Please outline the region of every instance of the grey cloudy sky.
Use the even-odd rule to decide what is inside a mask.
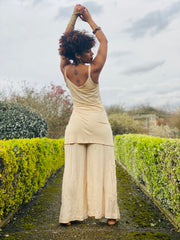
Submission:
[[[13,83],[13,88],[18,91],[20,85],[25,81],[37,89],[51,84],[60,85],[66,88],[62,75],[59,70],[58,39],[64,31],[73,10],[74,5],[79,3],[85,5],[90,11],[96,23],[104,30],[109,42],[109,51],[108,58],[100,78],[100,89],[103,102],[105,105],[118,104],[125,105],[126,107],[144,104],[149,104],[155,106],[161,106],[165,105],[180,106],[180,0],[125,0],[100,0],[96,1],[56,0],[0,0],[0,90],[3,91],[9,88]],[[90,27],[79,19],[76,26],[77,29],[85,29],[91,32]]]

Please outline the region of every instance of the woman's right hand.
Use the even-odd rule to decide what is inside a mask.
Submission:
[[[83,7],[82,14],[79,16],[83,21],[88,22],[91,20],[91,16],[87,8],[85,7]]]

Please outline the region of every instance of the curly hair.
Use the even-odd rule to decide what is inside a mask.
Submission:
[[[91,49],[95,44],[95,39],[94,37],[89,35],[85,32],[81,32],[77,30],[72,30],[74,31],[68,32],[63,34],[59,41],[59,54],[69,59],[70,60],[74,60],[72,61],[76,64],[78,64],[77,61],[75,54],[81,55],[84,51]]]

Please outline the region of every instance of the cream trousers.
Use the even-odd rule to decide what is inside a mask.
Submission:
[[[65,146],[65,164],[62,187],[62,202],[60,211],[59,222],[62,223],[67,223],[76,220],[81,221],[85,219],[89,216],[93,216],[97,219],[104,217],[108,219],[119,219],[120,215],[119,210],[117,203],[117,196],[116,173],[115,164],[114,147],[98,144],[69,144]]]

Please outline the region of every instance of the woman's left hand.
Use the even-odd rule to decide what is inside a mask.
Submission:
[[[74,8],[73,14],[80,16],[83,12],[84,6],[80,5],[82,4],[77,4]]]

